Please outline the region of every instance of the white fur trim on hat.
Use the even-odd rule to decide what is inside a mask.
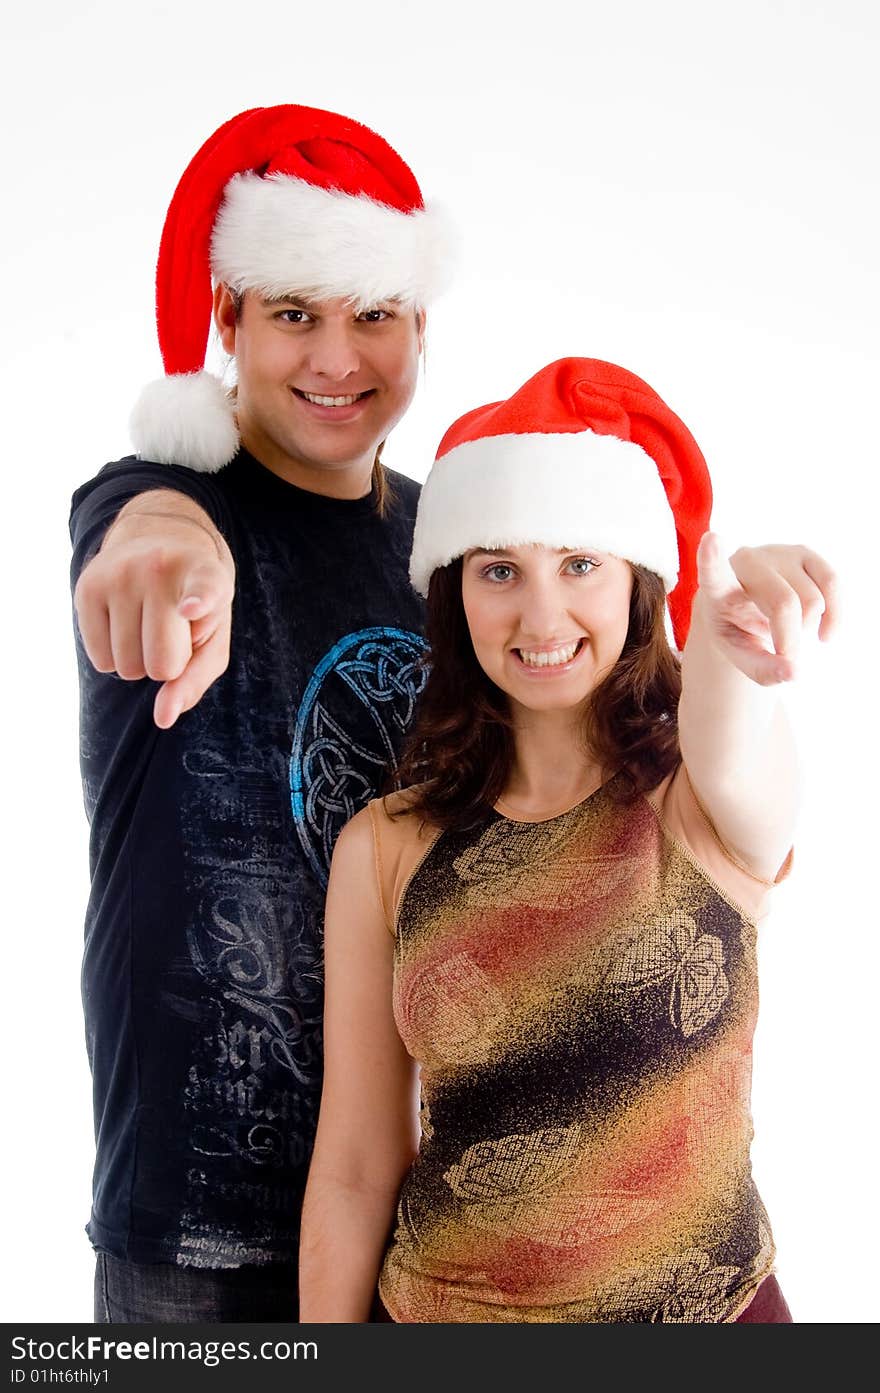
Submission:
[[[212,374],[202,372],[167,376],[151,383],[143,390],[130,417],[130,434],[139,458],[161,463],[181,465],[200,472],[213,473],[227,465],[239,449],[239,434],[234,415],[234,403],[220,380]]]
[[[594,548],[648,568],[661,576],[669,593],[676,585],[679,562],[675,520],[654,460],[637,444],[587,430],[581,432],[512,434],[484,437],[457,445],[435,463],[420,495],[409,574],[416,591],[426,596],[432,572],[477,546],[492,549],[531,544],[560,548]]]
[[[323,189],[289,175],[236,174],[227,184],[212,236],[211,266],[214,277],[239,292],[250,289],[272,298],[295,293],[317,300],[345,296],[363,309],[389,298],[422,306],[446,286],[450,270],[452,234],[447,218],[437,207],[406,213],[364,197]]]

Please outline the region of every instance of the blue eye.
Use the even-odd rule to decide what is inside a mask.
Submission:
[[[513,574],[513,569],[508,563],[495,563],[485,568],[482,574],[486,578],[496,583],[502,583],[508,580]]]
[[[568,565],[568,569],[576,575],[581,576],[587,575],[601,563],[599,563],[587,557],[576,557],[571,559]]]

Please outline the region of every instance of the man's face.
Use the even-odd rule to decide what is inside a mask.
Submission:
[[[424,320],[417,310],[388,301],[359,313],[342,298],[310,303],[301,299],[267,300],[246,291],[238,315],[229,290],[219,285],[215,294],[215,317],[224,349],[235,357],[238,381],[236,411],[243,444],[259,461],[289,481],[316,491],[342,497],[360,496],[366,491],[377,447],[385,439],[409,406],[415,391]]]

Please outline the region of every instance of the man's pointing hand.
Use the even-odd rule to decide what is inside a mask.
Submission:
[[[155,700],[154,718],[160,729],[170,728],[181,713],[192,708],[228,665],[235,569],[229,548],[205,512],[183,494],[162,490],[139,496],[124,508],[108,532],[100,551],[83,570],[73,596],[84,649],[95,668],[131,681],[147,677],[162,683]]]

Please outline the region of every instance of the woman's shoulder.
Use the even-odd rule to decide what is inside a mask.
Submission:
[[[425,785],[415,785],[406,788],[394,791],[371,800],[368,806],[371,810],[376,810],[376,815],[392,820],[408,817],[415,817],[419,806],[421,793]]]
[[[396,832],[407,839],[417,835],[424,822],[418,811],[418,788],[406,788],[373,798],[344,824],[336,840],[336,846],[351,847],[380,836],[385,839]]]
[[[420,786],[413,786],[370,801],[363,813],[369,818],[381,895],[389,926],[393,925],[401,893],[412,872],[440,834],[440,830],[425,817],[420,805]]]

